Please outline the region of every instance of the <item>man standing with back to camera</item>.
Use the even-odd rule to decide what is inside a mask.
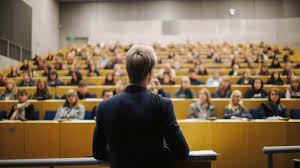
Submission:
[[[126,56],[126,69],[129,77],[130,83],[125,90],[121,93],[101,102],[96,116],[96,123],[93,140],[93,155],[96,159],[105,160],[110,160],[111,168],[150,168],[171,167],[172,160],[185,160],[188,156],[189,152],[189,148],[176,120],[174,113],[173,105],[170,99],[163,98],[157,94],[153,94],[147,91],[146,87],[150,82],[155,64],[156,60],[156,56],[154,51],[151,47],[140,45],[134,45],[128,52]]]

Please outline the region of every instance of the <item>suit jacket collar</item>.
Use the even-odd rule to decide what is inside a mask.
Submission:
[[[135,92],[146,91],[147,90],[145,86],[144,85],[136,84],[130,84],[126,87],[125,92]]]

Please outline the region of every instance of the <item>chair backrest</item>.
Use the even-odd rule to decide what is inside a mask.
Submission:
[[[84,119],[87,120],[92,120],[92,112],[88,110],[86,112],[85,110],[85,115]]]
[[[44,120],[53,120],[55,117],[57,111],[51,110],[47,110],[45,113]]]
[[[261,117],[260,117],[258,109],[250,109],[250,114],[252,115],[253,119],[261,119]]]
[[[291,119],[300,119],[300,109],[292,109],[290,110],[291,114]]]
[[[1,110],[0,113],[0,120],[2,120],[6,118],[6,111]]]
[[[97,95],[95,94],[91,94],[90,97],[93,98],[97,98]]]
[[[39,120],[40,112],[37,110],[35,110],[34,113],[34,120]]]

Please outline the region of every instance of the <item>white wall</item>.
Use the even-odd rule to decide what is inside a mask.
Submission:
[[[33,54],[38,53],[42,55],[46,54],[50,51],[57,50],[59,47],[59,27],[58,29],[59,21],[59,3],[55,0],[22,0],[27,4],[32,7],[32,52]]]
[[[219,0],[217,1],[203,0],[197,1],[148,1],[104,2],[82,3],[62,3],[60,6],[60,22],[62,26],[60,30],[60,48],[68,45],[66,37],[71,36],[88,37],[91,44],[100,41],[118,40],[121,41],[144,41],[167,40],[184,40],[188,39],[206,41],[214,40],[235,41],[259,41],[263,40],[270,43],[279,44],[287,44],[296,47],[300,49],[300,14],[297,5],[300,5],[299,1],[291,0],[255,0],[251,1],[241,0]],[[165,21],[175,21],[177,35],[165,35],[162,30]],[[237,9],[237,15],[232,18],[228,13],[228,8],[233,8]]]
[[[9,68],[10,65],[18,65],[18,61],[14,60],[4,56],[0,55],[0,71],[1,69],[0,74],[2,71],[2,69],[6,68],[5,69]]]

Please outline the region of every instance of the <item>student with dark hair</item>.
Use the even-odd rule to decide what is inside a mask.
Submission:
[[[20,74],[18,72],[16,67],[15,66],[11,66],[11,70],[9,74],[8,73],[7,77],[20,77]]]
[[[238,80],[237,83],[237,84],[242,85],[251,85],[253,82],[253,78],[251,78],[251,73],[250,69],[246,69],[243,74],[243,77]]]
[[[188,72],[188,76],[191,82],[191,85],[198,85],[205,84],[205,83],[196,78],[195,71],[193,68],[190,68]]]
[[[195,94],[193,90],[191,89],[190,88],[190,79],[188,77],[184,76],[181,80],[181,87],[177,90],[176,91],[174,94],[174,97],[177,98],[188,98],[190,99],[195,98]]]
[[[58,75],[58,74],[55,69],[52,69],[49,74],[48,79],[48,85],[51,86],[63,86],[64,84],[60,79]]]
[[[87,75],[88,76],[100,76],[100,74],[96,66],[96,64],[91,64],[89,67],[89,71]]]
[[[278,85],[283,85],[284,83],[284,82],[280,77],[280,73],[276,71],[272,73],[271,77],[267,82],[267,84]]]
[[[218,98],[229,98],[231,94],[232,90],[231,92],[231,83],[228,76],[224,76],[217,89],[216,90],[215,97]]]
[[[276,57],[275,57],[272,62],[272,64],[268,67],[272,69],[278,68],[282,68],[280,64],[279,59]]]
[[[115,85],[115,81],[114,74],[111,72],[110,72],[106,74],[105,81],[102,85]]]
[[[259,108],[259,112],[260,116],[262,119],[275,118],[279,119],[283,118],[287,118],[288,117],[288,113],[286,108],[284,105],[280,104],[280,93],[278,89],[276,88],[272,88],[270,92],[269,91],[268,102],[262,103]]]
[[[76,71],[72,73],[72,78],[70,82],[67,84],[73,86],[77,86],[82,79],[83,79],[81,73],[77,71]]]
[[[94,96],[88,92],[88,86],[86,82],[82,81],[80,81],[78,87],[77,96],[78,94],[79,99],[83,99],[94,98]]]
[[[18,86],[35,86],[35,81],[31,78],[30,77],[28,72],[26,71],[25,70],[22,74],[22,79],[20,83],[19,82]]]
[[[109,98],[113,97],[113,91],[108,89],[104,89],[102,92],[101,98],[104,100],[108,99]]]
[[[8,116],[8,119],[13,120],[23,120],[21,121],[28,120],[34,120],[34,108],[33,104],[29,103],[28,100],[28,94],[26,90],[22,89],[20,90],[18,90],[17,94],[18,104],[12,106],[11,110]]]
[[[47,81],[43,79],[38,79],[37,82],[37,86],[36,91],[32,97],[32,99],[42,100],[51,99],[52,97],[52,95],[51,95],[49,90],[48,87]]]
[[[198,73],[196,74],[201,75],[208,75],[207,69],[202,63],[199,67]]]
[[[258,75],[270,75],[268,68],[269,68],[266,64],[262,64],[259,72]]]
[[[21,71],[27,71],[29,66],[29,63],[27,59],[24,59],[23,62],[22,66],[20,68]]]
[[[284,67],[283,72],[282,70],[281,75],[288,75],[289,71],[291,71],[291,63],[289,62],[287,62]]]
[[[296,76],[296,73],[293,71],[289,71],[287,75],[286,83],[284,84],[291,84],[291,79]]]
[[[257,78],[256,80],[255,78],[252,84],[252,88],[248,89],[244,95],[244,98],[263,98],[267,97],[268,94],[267,93],[263,88],[263,82],[262,80]]]
[[[160,83],[163,85],[173,85],[176,83],[174,82],[176,81],[172,80],[172,76],[171,76],[170,72],[166,71],[163,73],[161,80],[160,78]]]

